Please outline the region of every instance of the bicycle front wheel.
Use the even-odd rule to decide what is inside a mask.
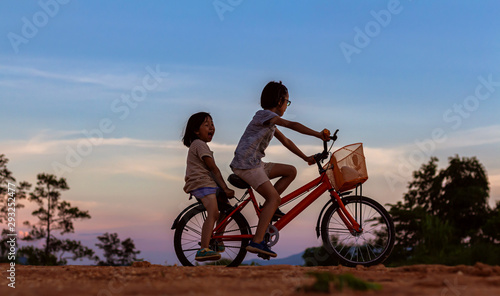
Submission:
[[[321,229],[321,234],[324,246],[329,253],[337,257],[340,264],[353,267],[357,265],[370,266],[383,263],[388,257],[392,251],[394,245],[395,233],[393,221],[389,214],[382,205],[370,198],[362,196],[349,196],[342,199],[347,210],[350,214],[360,225],[363,230],[359,233],[351,232],[344,223],[339,215],[340,209],[337,203],[332,204],[327,210],[322,220]]]
[[[231,267],[240,265],[247,253],[246,249],[249,239],[227,241],[223,241],[223,247],[224,251],[220,253],[222,258],[217,261],[206,261],[202,263],[195,260],[196,252],[200,249],[202,228],[203,224],[207,217],[207,210],[201,205],[190,210],[182,217],[177,226],[174,235],[174,246],[177,257],[183,266],[207,265],[223,265]],[[248,223],[242,214],[238,212],[232,215],[227,224],[222,235],[242,235],[251,234]],[[215,250],[219,249],[222,245],[218,242],[211,240],[210,247]]]

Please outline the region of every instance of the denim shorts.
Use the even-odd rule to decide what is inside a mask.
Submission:
[[[200,199],[208,195],[212,194],[216,194],[218,187],[203,187],[194,190],[190,192],[195,198]]]

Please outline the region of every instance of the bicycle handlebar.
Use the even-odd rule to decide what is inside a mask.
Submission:
[[[322,153],[317,153],[319,154],[314,155],[314,158],[318,167],[321,172],[323,169],[321,165],[322,161],[328,158],[329,155],[328,150],[327,143],[329,140],[327,141],[323,141],[323,145],[324,149]],[[332,145],[337,139],[337,134],[339,131],[339,129],[337,129],[333,135],[333,136],[328,137],[333,141]]]
[[[330,137],[334,142],[337,140],[337,134],[339,131],[339,129],[337,129],[334,134],[334,135]]]
[[[332,140],[333,140],[333,144],[337,139],[337,134],[339,131],[339,129],[337,129],[333,135],[329,137],[331,141]],[[329,141],[323,141],[323,144],[324,148],[323,153],[327,152],[327,142]]]

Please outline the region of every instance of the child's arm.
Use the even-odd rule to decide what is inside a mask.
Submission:
[[[216,165],[214,160],[213,158],[208,156],[204,156],[202,159],[212,173],[216,182],[221,188],[225,193],[227,197],[233,197],[235,193],[234,192],[233,190],[229,189],[224,180],[220,171]]]
[[[323,132],[324,131],[318,132],[313,130],[297,122],[289,121],[282,118],[278,116],[276,116],[270,120],[271,125],[273,122],[274,124],[288,128],[300,133],[316,137],[325,141],[328,141],[330,135]]]
[[[314,157],[312,156],[307,156],[289,139],[277,129],[276,128],[274,135],[285,147],[308,163],[310,165],[314,164],[315,162]]]

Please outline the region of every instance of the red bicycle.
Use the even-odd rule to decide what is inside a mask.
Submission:
[[[328,200],[319,215],[316,226],[317,237],[321,236],[325,249],[337,258],[340,263],[347,266],[361,265],[368,266],[379,264],[385,261],[393,250],[395,235],[393,220],[383,206],[371,198],[362,195],[362,185],[368,178],[361,143],[346,146],[334,152],[325,167],[322,163],[330,154],[327,148],[327,142],[324,142],[323,152],[314,155],[320,176],[283,197],[280,207],[302,197],[300,201],[281,218],[273,220],[268,227],[265,238],[271,247],[279,241],[279,232],[304,210],[327,191]],[[239,266],[247,254],[246,247],[252,236],[252,228],[240,211],[251,203],[258,217],[261,211],[251,187],[233,173],[227,180],[235,187],[247,190],[235,205],[220,203],[219,208],[224,218],[214,229],[210,244],[212,250],[223,250],[221,260],[209,264],[232,266]],[[199,265],[194,258],[200,247],[202,225],[207,216],[204,206],[198,202],[189,206],[178,215],[173,224],[174,234],[174,248],[179,261],[185,266]],[[331,138],[333,142],[331,148],[337,137],[338,129]],[[258,255],[266,260],[266,256]],[[351,189],[356,189],[353,194]]]

